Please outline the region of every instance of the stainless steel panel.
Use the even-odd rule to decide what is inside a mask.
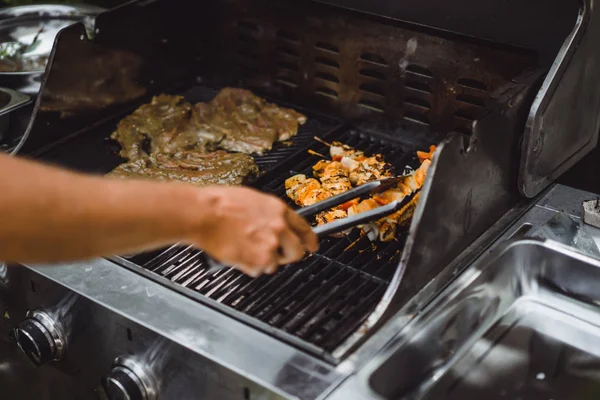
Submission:
[[[78,384],[77,380],[55,369],[49,368],[35,368],[15,345],[0,339],[0,395],[2,399],[35,400],[105,400],[93,390],[89,390]]]
[[[241,323],[228,318],[173,291],[105,260],[91,261],[58,266],[8,267],[8,293],[10,317],[17,322],[24,318],[27,310],[42,309],[61,325],[67,336],[65,356],[62,361],[49,363],[40,369],[56,369],[74,381],[82,390],[95,391],[117,357],[130,355],[160,380],[158,390],[160,400],[188,398],[190,393],[202,399],[238,400],[255,399],[315,399],[334,388],[344,375],[333,367]]]
[[[522,203],[509,212],[472,245],[441,273],[439,277],[432,281],[416,296],[393,318],[380,329],[376,335],[357,350],[353,357],[363,360],[357,366],[359,371],[373,356],[374,352],[381,351],[382,346],[388,344],[393,348],[394,344],[410,325],[418,311],[424,308],[422,303],[434,293],[441,291],[444,287],[444,283],[459,275],[463,271],[469,268],[473,261],[490,253],[507,240],[513,238],[522,238],[527,234],[542,226],[559,212],[567,213],[572,219],[580,220],[581,202],[597,197],[592,193],[587,192],[560,185],[554,185],[535,203]],[[373,398],[361,381],[361,372],[350,375],[327,399],[331,400],[364,400]],[[600,245],[600,230],[586,225],[582,225],[584,232],[593,238],[597,245]],[[382,354],[387,354],[385,349]]]
[[[575,388],[588,390],[596,398],[600,393],[600,308],[600,262],[553,242],[532,240],[525,240],[505,245],[503,249],[477,263],[455,282],[415,320],[413,325],[364,371],[364,381],[373,396],[384,399],[489,398],[543,398],[562,398]]]
[[[567,38],[548,74],[532,106],[525,129],[519,178],[519,188],[522,194],[528,197],[534,197],[587,154],[596,146],[600,127],[600,93],[597,72],[600,68],[600,52],[597,51],[600,34],[600,11],[594,1],[585,0],[572,32]]]

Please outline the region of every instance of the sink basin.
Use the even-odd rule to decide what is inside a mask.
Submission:
[[[550,241],[525,240],[507,244],[500,250],[472,266],[402,332],[362,373],[363,388],[374,398],[393,400],[400,399],[487,399],[554,399],[583,400],[600,398],[600,262]]]

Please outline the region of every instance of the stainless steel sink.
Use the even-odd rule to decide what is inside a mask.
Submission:
[[[476,264],[452,284],[420,316],[363,371],[362,381],[365,388],[373,397],[383,399],[556,399],[596,399],[600,397],[600,262],[550,241],[525,240],[508,244]]]

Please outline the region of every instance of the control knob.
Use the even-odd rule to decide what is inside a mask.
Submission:
[[[157,396],[152,380],[149,374],[145,372],[142,366],[138,363],[130,358],[119,357],[115,360],[111,372],[104,378],[103,383],[105,390],[109,400],[156,400]]]
[[[13,333],[18,346],[35,365],[39,366],[51,361],[58,361],[63,357],[65,349],[65,342],[64,335],[58,324],[49,316],[46,313],[39,311],[28,312],[26,319],[20,323]]]

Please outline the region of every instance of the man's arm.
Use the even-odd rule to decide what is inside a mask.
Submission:
[[[80,259],[145,250],[182,241],[196,245],[223,262],[235,265],[248,273],[274,272],[277,265],[298,260],[306,250],[315,251],[318,242],[307,223],[290,210],[278,199],[249,189],[216,187],[198,189],[184,184],[135,181],[88,176],[0,154],[0,261],[47,262]]]

